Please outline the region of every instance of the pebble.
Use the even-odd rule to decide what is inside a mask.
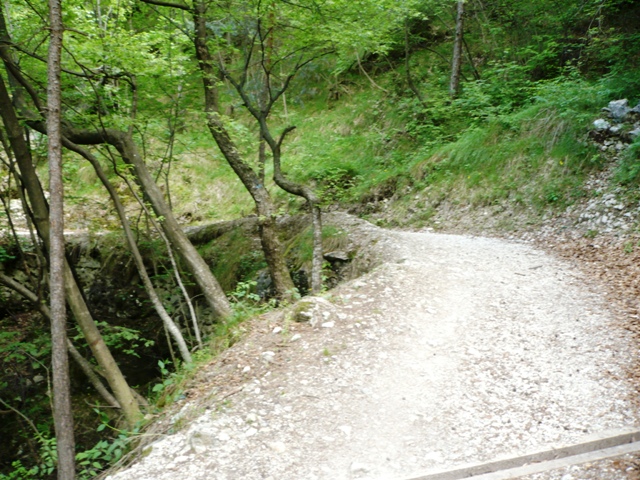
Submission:
[[[350,472],[353,474],[368,473],[370,469],[366,464],[361,463],[357,462],[353,462],[350,467]]]
[[[271,442],[267,444],[269,448],[278,453],[284,453],[287,449],[287,448],[284,442],[278,441],[274,441],[276,442]]]

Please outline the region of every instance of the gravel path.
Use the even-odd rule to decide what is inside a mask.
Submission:
[[[626,373],[636,359],[632,339],[611,317],[601,294],[573,268],[527,245],[492,239],[425,233],[387,232],[347,216],[333,215],[329,220],[348,230],[354,242],[381,259],[381,264],[365,276],[341,286],[316,305],[321,317],[316,325],[294,323],[286,313],[257,320],[248,336],[209,368],[177,414],[165,426],[177,430],[150,445],[136,464],[108,478],[112,480],[214,479],[218,480],[259,479],[288,480],[403,479],[443,468],[536,450],[549,444],[576,442],[587,434],[640,424]],[[595,478],[626,479],[624,472],[608,468]],[[561,478],[581,478],[575,467]],[[535,479],[557,478],[553,472]]]

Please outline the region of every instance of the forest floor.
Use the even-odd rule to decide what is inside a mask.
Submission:
[[[637,396],[637,339],[624,288],[615,283],[625,281],[595,258],[608,247],[594,248],[593,238],[558,249],[546,238],[537,239],[548,249],[560,252],[574,260],[562,259],[528,242],[459,235],[384,230],[345,214],[330,214],[326,221],[347,231],[352,242],[360,247],[360,262],[377,265],[363,276],[339,286],[314,304],[314,322],[295,323],[296,306],[246,322],[244,338],[199,372],[179,403],[153,425],[137,462],[107,478],[112,480],[213,479],[327,479],[406,479],[427,472],[578,441],[587,435],[640,424]],[[635,458],[616,459],[535,475],[531,479],[604,479],[639,478]]]

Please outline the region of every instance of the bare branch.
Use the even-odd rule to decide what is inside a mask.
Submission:
[[[385,92],[386,93],[390,93],[385,89],[377,84],[369,75],[363,67],[360,58],[359,54],[356,49],[355,53],[358,65],[361,71],[367,78],[370,81],[371,85]]]
[[[297,128],[296,126],[289,126],[284,129],[279,138],[277,143],[278,147],[279,148],[280,148],[287,134],[291,132]]]

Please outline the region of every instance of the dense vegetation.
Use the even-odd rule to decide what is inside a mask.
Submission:
[[[245,0],[241,1],[69,0],[63,4],[64,37],[62,71],[65,200],[68,226],[90,231],[90,242],[68,250],[75,274],[66,276],[73,395],[79,478],[91,478],[121,456],[144,423],[143,417],[181,394],[176,384],[202,360],[234,340],[234,324],[256,311],[322,288],[322,245],[336,233],[321,226],[320,211],[337,205],[367,216],[392,197],[402,210],[419,194],[422,208],[385,221],[426,225],[443,200],[459,208],[503,205],[532,215],[567,206],[585,194],[582,181],[605,161],[586,135],[598,111],[610,101],[627,97],[633,105],[640,100],[640,5],[632,0],[467,0],[461,18],[453,0]],[[0,85],[12,98],[0,96],[0,201],[0,359],[4,368],[0,380],[0,478],[53,478],[56,444],[48,397],[51,349],[47,314],[48,214],[44,192],[48,188],[46,107],[48,28],[47,2],[5,0],[0,18]],[[236,219],[256,213],[255,223],[200,243],[185,235],[178,225]],[[620,164],[617,180],[635,200],[640,174],[640,144],[637,138]],[[451,89],[452,56],[461,19],[461,85]],[[283,228],[279,216],[312,214]]]

